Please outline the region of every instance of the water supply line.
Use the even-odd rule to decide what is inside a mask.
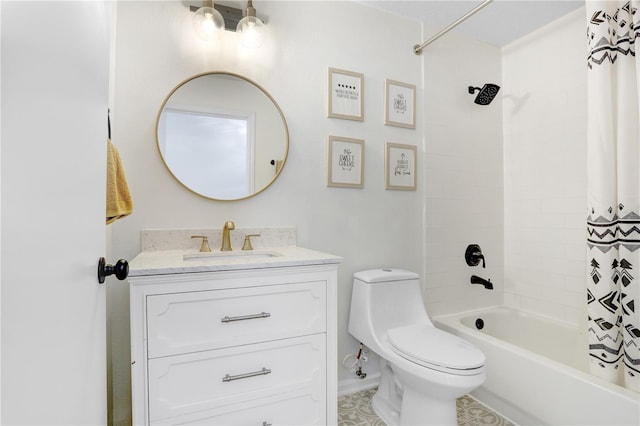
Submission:
[[[484,0],[483,2],[474,8],[451,24],[421,44],[416,44],[413,48],[415,54],[420,55],[425,47],[429,45],[451,30],[482,9],[494,0]]]
[[[361,342],[360,345],[359,350],[357,355],[349,354],[343,359],[343,364],[344,368],[350,370],[354,373],[361,379],[366,378],[367,374],[362,371],[362,362],[367,362],[368,358],[368,350],[366,350],[364,346]],[[348,361],[353,358],[353,362],[348,364]]]

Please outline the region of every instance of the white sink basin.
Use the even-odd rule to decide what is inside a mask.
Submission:
[[[183,255],[183,261],[204,261],[208,262],[213,261],[219,262],[233,260],[249,260],[254,259],[279,257],[283,255],[275,251],[263,251],[258,250],[254,251],[229,251],[207,252],[191,253]]]

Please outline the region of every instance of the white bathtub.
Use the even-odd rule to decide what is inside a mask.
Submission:
[[[586,342],[576,327],[535,315],[500,306],[481,310],[432,318],[436,326],[460,336],[480,348],[486,355],[487,380],[482,386],[471,394],[479,400],[520,425],[640,425],[640,394],[607,382],[589,374]],[[484,321],[484,329],[478,330],[475,324],[478,317]]]

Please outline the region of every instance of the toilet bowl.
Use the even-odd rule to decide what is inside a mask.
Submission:
[[[485,380],[485,356],[480,350],[457,336],[435,328],[428,315],[424,305],[418,275],[409,271],[398,269],[374,269],[355,273],[354,278],[348,332],[379,356],[381,376],[379,387],[372,400],[373,407],[379,417],[389,425],[457,425],[456,399],[479,387]]]

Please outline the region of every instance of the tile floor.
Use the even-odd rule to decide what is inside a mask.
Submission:
[[[375,388],[348,395],[342,396],[338,398],[338,426],[386,426],[384,422],[376,415],[371,406],[370,402],[371,398],[377,389]],[[482,425],[499,426],[515,426],[515,425],[468,396],[465,396],[457,400],[457,404],[458,426],[478,426]]]

